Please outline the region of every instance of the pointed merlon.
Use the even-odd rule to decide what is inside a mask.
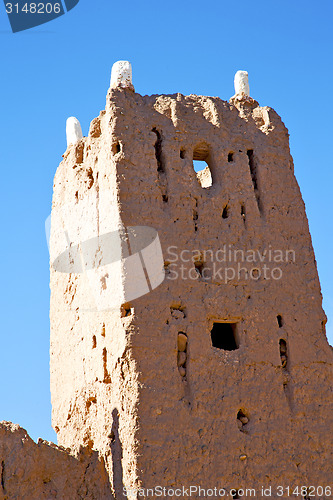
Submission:
[[[118,87],[134,89],[132,82],[132,69],[130,61],[118,61],[113,64],[111,75],[111,88],[116,88]]]
[[[235,92],[236,95],[240,95],[242,94],[246,96],[250,96],[249,84],[248,79],[248,73],[249,72],[240,70],[236,72],[234,80]]]
[[[83,136],[81,126],[79,121],[74,117],[70,117],[67,119],[66,126],[67,147],[72,144],[73,145],[77,143]]]

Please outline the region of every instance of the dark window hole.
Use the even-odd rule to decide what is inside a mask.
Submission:
[[[180,157],[181,159],[185,159],[186,151],[183,149],[181,149],[180,152]]]
[[[198,229],[197,223],[198,219],[198,212],[195,210],[193,210],[192,219],[193,217],[194,225],[194,230],[197,231]]]
[[[283,327],[283,320],[281,315],[277,315],[277,321],[280,329],[281,328]]]
[[[163,194],[162,197],[163,202],[166,203],[168,202],[168,195]]]
[[[227,219],[229,216],[229,207],[230,206],[226,205],[223,210],[222,214],[222,218],[225,219]]]
[[[121,149],[121,146],[119,142],[112,144],[112,153],[115,154],[120,153]]]
[[[97,344],[96,336],[94,335],[92,339],[92,347],[93,349],[96,348]]]
[[[287,353],[287,345],[286,340],[282,339],[280,339],[279,344],[280,352],[281,364],[284,369],[287,365],[288,358]]]
[[[256,167],[254,159],[254,151],[252,150],[248,150],[247,153],[252,180],[254,188],[256,191],[258,189],[257,182]]]
[[[326,320],[323,320],[321,323],[323,333],[326,334]]]
[[[157,138],[154,146],[155,150],[155,155],[157,163],[157,171],[162,172],[164,172],[164,168],[162,156],[162,137],[160,132],[154,127],[152,130],[156,135]]]
[[[225,350],[232,351],[238,349],[238,344],[236,338],[236,323],[231,323],[215,322],[211,331],[211,338],[213,347]]]
[[[261,212],[261,204],[259,191],[258,187],[257,170],[257,164],[255,159],[254,152],[251,148],[250,150],[247,150],[247,154],[248,158],[250,171],[253,185],[259,212]]]
[[[233,162],[234,160],[234,154],[233,152],[229,152],[228,155],[228,162]]]
[[[246,216],[245,205],[241,205],[241,215],[245,223]]]
[[[4,460],[2,460],[1,465],[1,485],[3,490],[5,490],[5,464]]]

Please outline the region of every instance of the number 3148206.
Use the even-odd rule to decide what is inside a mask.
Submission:
[[[318,487],[312,486],[300,486],[302,487],[297,486],[292,488],[288,486],[289,487],[278,486],[276,492],[278,497],[285,496],[289,497],[290,496],[301,496],[308,499],[318,496],[320,497],[324,496],[326,497],[330,497],[332,493],[332,490],[330,486],[316,486]]]
[[[6,11],[8,15],[13,13],[19,14],[20,12],[30,14],[49,14],[53,13],[58,14],[61,12],[61,3],[50,4],[52,3],[25,3],[21,8],[18,3],[12,4],[14,3],[6,3]]]

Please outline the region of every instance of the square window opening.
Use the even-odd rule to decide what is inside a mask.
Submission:
[[[239,344],[237,338],[237,334],[236,330],[237,324],[228,322],[214,322],[213,327],[211,331],[211,338],[213,347],[224,350],[231,351],[235,350],[239,348]]]

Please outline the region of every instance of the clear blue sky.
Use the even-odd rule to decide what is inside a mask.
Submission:
[[[78,6],[64,16],[40,27],[12,35],[3,4],[0,5],[1,78],[0,82],[1,144],[1,187],[2,243],[0,377],[1,381],[0,420],[11,420],[26,428],[33,438],[57,439],[50,423],[49,362],[49,280],[48,255],[44,232],[44,221],[50,211],[53,177],[65,148],[65,119],[72,115],[78,117],[86,136],[90,122],[104,107],[112,63],[120,59],[131,60],[133,67],[133,80],[137,92],[144,94],[181,92],[217,96],[228,100],[233,93],[233,77],[238,68],[249,71],[251,95],[262,104],[275,108],[289,129],[296,174],[306,204],[322,287],[326,313],[331,319],[328,330],[333,344],[333,275],[331,263],[332,237],[332,209],[331,202],[333,179],[332,127],[331,106],[333,74],[332,55],[332,36],[333,2],[301,0],[204,1],[146,1],[80,0]]]

